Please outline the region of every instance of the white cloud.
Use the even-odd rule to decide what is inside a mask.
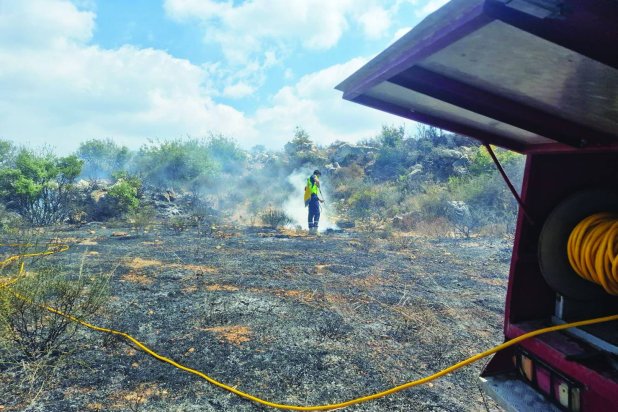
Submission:
[[[448,3],[449,0],[428,0],[425,5],[417,10],[417,15],[419,16],[423,16],[423,17],[435,11],[447,3]]]
[[[23,1],[0,0],[0,47],[24,47],[28,46],[49,47],[74,42],[85,42],[91,38],[94,27],[94,14],[90,12],[77,10],[75,6],[67,1],[31,0],[27,2]]]
[[[274,50],[264,62],[250,61],[224,82],[223,77],[229,73],[219,62],[197,66],[184,59],[175,58],[165,51],[126,46],[116,49],[104,49],[90,44],[96,15],[89,11],[81,11],[68,0],[33,0],[26,2],[0,1],[0,138],[38,145],[49,143],[63,153],[73,151],[84,139],[109,137],[136,149],[150,138],[176,138],[188,135],[199,137],[215,131],[235,138],[247,148],[259,143],[278,149],[293,136],[294,127],[299,125],[305,128],[318,143],[327,143],[337,139],[353,141],[374,135],[382,123],[402,123],[398,118],[342,100],[341,94],[333,88],[367,60],[359,58],[300,77],[296,84],[281,88],[272,98],[268,105],[259,108],[251,115],[216,101],[220,88],[227,97],[242,97],[254,92],[254,83],[242,80],[249,77],[258,83],[262,79],[256,74],[264,64],[275,64],[280,56]],[[285,76],[292,78],[296,74],[288,69]],[[231,3],[222,3],[224,7],[231,7]]]
[[[387,10],[379,7],[372,7],[359,16],[358,20],[363,28],[364,32],[368,38],[380,38],[385,34],[390,27],[391,23],[391,18]]]
[[[300,1],[278,0],[260,0],[238,3],[227,2],[223,3],[212,0],[165,0],[164,7],[168,16],[179,21],[197,21],[203,24],[206,41],[220,44],[227,58],[232,62],[241,64],[252,56],[259,55],[267,43],[278,45],[296,43],[307,49],[314,50],[322,50],[331,48],[339,42],[345,30],[355,24],[360,25],[367,36],[373,38],[383,35],[390,25],[390,10],[384,6],[383,2],[376,0],[306,0]],[[396,9],[399,3],[395,1],[391,8]]]
[[[197,25],[203,29],[205,43],[218,46],[225,57],[224,87],[231,87],[237,83],[242,82],[257,90],[263,85],[266,71],[273,66],[284,66],[297,51],[315,53],[333,48],[339,45],[346,31],[356,31],[368,39],[373,40],[389,35],[393,17],[397,14],[403,0],[255,0],[243,2],[208,0],[164,0],[164,9],[167,16],[179,22]],[[255,68],[251,73],[247,68],[249,64]]]
[[[239,98],[247,96],[252,94],[255,90],[255,88],[243,82],[241,82],[225,87],[223,92],[224,96],[232,98]]]
[[[392,38],[391,43],[393,43],[398,40],[406,34],[413,28],[410,27],[404,27],[397,30]]]
[[[317,72],[303,76],[295,85],[282,88],[274,97],[271,106],[259,109],[253,118],[254,126],[260,136],[268,136],[268,141],[255,142],[276,147],[280,147],[293,136],[295,126],[302,126],[318,144],[328,144],[336,140],[355,141],[365,138],[373,137],[379,131],[381,124],[401,124],[403,119],[343,100],[340,92],[333,89],[336,85],[363,65],[368,59],[356,58],[345,63],[332,66]]]
[[[115,137],[134,147],[144,142],[148,138],[163,137],[200,136],[212,130],[231,135],[251,136],[250,123],[243,113],[229,106],[216,103],[208,93],[208,71],[185,60],[175,58],[164,51],[126,46],[110,51],[86,44],[92,30],[93,15],[88,12],[80,12],[68,1],[48,1],[41,1],[0,3],[0,22],[9,21],[18,17],[21,24],[6,28],[1,24],[3,32],[17,38],[28,37],[27,42],[15,43],[0,40],[0,90],[0,137],[15,140],[27,140],[34,144],[49,143],[64,151],[75,149],[78,140],[96,137]],[[41,26],[46,36],[29,34],[37,26]]]

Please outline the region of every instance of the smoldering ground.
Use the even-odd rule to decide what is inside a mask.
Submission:
[[[160,227],[141,235],[111,236],[120,229],[99,226],[68,228],[52,235],[59,241],[69,243],[72,249],[34,264],[51,263],[68,272],[77,271],[83,260],[85,274],[112,273],[107,310],[91,322],[128,332],[160,353],[237,388],[272,401],[304,405],[336,402],[379,391],[429,374],[501,341],[504,296],[510,251],[508,240],[484,239],[453,239],[431,240],[413,237],[386,240],[358,233],[312,237],[284,236],[257,228],[222,226],[208,236],[192,230],[180,232]],[[194,376],[154,360],[123,341],[79,328],[75,340],[60,349],[60,362],[36,369],[5,363],[0,366],[0,405],[6,410],[85,411],[108,410],[258,411],[267,409],[229,394]],[[348,409],[356,411],[397,410],[481,410],[485,402],[476,385],[480,365],[474,365],[427,385]]]

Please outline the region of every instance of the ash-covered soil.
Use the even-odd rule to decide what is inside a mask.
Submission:
[[[71,250],[46,258],[76,271],[84,260],[86,274],[101,275],[112,272],[109,302],[103,315],[91,323],[126,331],[158,352],[240,390],[274,402],[302,405],[333,403],[377,392],[427,375],[501,342],[503,309],[512,240],[495,238],[437,239],[397,236],[386,239],[371,234],[350,232],[318,236],[256,228],[223,227],[203,236],[190,231],[178,233],[163,228],[149,233],[112,236],[117,230],[92,225],[81,229],[67,229],[56,234],[60,241],[70,244]],[[271,410],[226,392],[197,377],[160,362],[116,338],[81,328],[74,343],[54,366],[11,365],[0,372],[0,409],[7,411],[250,411]],[[353,411],[477,411],[496,407],[483,397],[476,383],[483,361],[428,384],[347,409]]]

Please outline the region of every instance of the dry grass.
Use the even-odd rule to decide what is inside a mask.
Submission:
[[[349,284],[356,286],[369,289],[382,286],[387,285],[393,284],[393,281],[383,274],[371,274],[367,276],[362,278],[352,278],[348,280]]]
[[[168,396],[168,391],[165,389],[161,389],[156,383],[142,383],[132,390],[122,390],[113,395],[111,399],[111,407],[115,409],[126,410],[138,410],[138,406],[147,403],[152,397],[164,398]]]
[[[126,274],[121,277],[121,280],[124,281],[139,284],[144,286],[148,286],[154,284],[154,280],[150,277],[146,275],[138,273],[133,272],[129,272],[131,273]]]
[[[422,220],[417,222],[414,231],[415,234],[432,238],[439,238],[453,236],[453,226],[447,219],[443,218],[436,218],[436,219],[429,221]]]
[[[232,344],[239,346],[242,344],[251,340],[251,329],[247,326],[237,325],[232,326],[222,326],[207,328],[201,328],[201,330],[212,332],[216,334],[219,339]]]
[[[186,294],[192,294],[197,292],[198,290],[197,286],[193,285],[191,285],[182,288],[182,292]]]
[[[80,242],[79,241],[79,245],[92,246],[96,245],[99,243],[90,238],[86,238],[88,239],[85,239]]]
[[[86,405],[86,409],[90,411],[95,411],[97,412],[102,411],[104,410],[104,406],[102,403],[98,402],[91,402]]]
[[[314,300],[314,294],[310,292],[297,290],[277,290],[274,295],[288,297],[299,300],[305,302],[309,302]]]
[[[330,264],[316,264],[315,266],[316,270],[316,274],[323,274],[327,272],[328,271],[327,268],[333,266]]]
[[[218,272],[218,269],[214,267],[210,266],[203,265],[185,264],[172,264],[168,266],[172,268],[177,268],[191,271],[202,274],[214,274]]]
[[[131,262],[129,262],[127,266],[128,266],[132,269],[137,270],[147,267],[156,266],[162,266],[165,264],[161,261],[152,259],[143,259],[139,257],[135,257]]]
[[[211,284],[213,285],[208,285],[205,290],[212,291],[223,291],[232,292],[240,290],[238,289],[240,288],[231,285]]]

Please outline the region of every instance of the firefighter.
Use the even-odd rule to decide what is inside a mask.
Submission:
[[[319,178],[321,174],[319,170],[315,170],[312,175],[308,179],[306,189],[306,191],[309,196],[307,203],[308,205],[308,226],[310,232],[317,232],[320,215],[320,204],[325,201],[318,196],[321,194]]]

